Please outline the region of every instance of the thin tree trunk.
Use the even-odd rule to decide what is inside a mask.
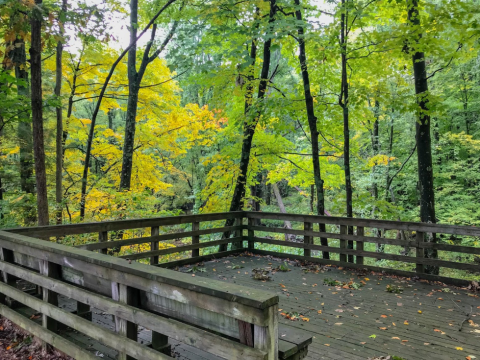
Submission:
[[[31,29],[31,47],[30,51],[31,59],[31,93],[32,113],[33,135],[33,145],[35,165],[36,186],[37,200],[38,224],[40,226],[49,224],[49,214],[47,194],[44,141],[43,124],[41,61],[41,41],[42,11],[42,0],[35,0],[36,7],[32,10]]]
[[[300,0],[294,0],[296,9],[295,14],[299,24],[297,27],[299,48],[299,53],[298,57],[301,69],[307,115],[311,138],[311,146],[315,188],[317,201],[316,206],[317,215],[323,216],[325,208],[324,201],[324,189],[323,180],[321,177],[321,172],[319,158],[319,154],[320,148],[318,139],[319,135],[317,127],[317,118],[315,115],[313,98],[311,92],[310,82],[306,55],[304,27],[300,4]],[[328,246],[328,238],[321,238],[321,246]],[[325,224],[321,223],[319,225],[320,232],[326,232]],[[330,257],[328,252],[323,252],[323,258],[329,259]]]
[[[60,104],[56,109],[56,185],[55,189],[56,205],[56,224],[62,224],[62,207],[63,195],[62,190],[63,168],[63,121],[61,100],[62,72],[62,66],[63,44],[62,39],[57,42],[56,65],[56,77],[55,94]],[[67,12],[67,0],[63,0],[62,7],[62,13]],[[63,38],[63,29],[61,26],[60,35]]]
[[[408,20],[414,32],[414,43],[415,51],[412,56],[414,77],[415,81],[415,92],[417,96],[418,108],[418,118],[416,124],[416,134],[418,173],[420,196],[420,218],[422,222],[429,223],[436,223],[433,175],[433,169],[431,147],[431,140],[430,127],[431,121],[428,108],[428,86],[426,65],[424,53],[417,50],[423,34],[417,30],[421,27],[418,6],[418,0],[407,0],[408,16]],[[425,249],[425,258],[438,258],[438,251],[435,249]],[[431,274],[439,274],[439,266],[425,265],[425,272]],[[430,233],[426,235],[426,242],[436,242],[436,236]]]
[[[347,0],[342,0],[341,29],[341,88],[340,105],[343,111],[344,135],[344,162],[345,182],[346,204],[346,213],[347,217],[353,217],[353,201],[351,180],[350,159],[350,144],[349,121],[349,87],[347,69],[347,53],[348,31],[348,8],[346,2]],[[353,249],[353,241],[347,241],[347,249]],[[348,262],[353,262],[353,255],[348,255]],[[349,234],[353,234],[353,227],[349,226],[348,231]]]
[[[379,139],[379,103],[376,99],[375,104],[375,120],[373,128],[372,137],[372,148],[373,156],[378,155],[380,150]],[[377,165],[372,166],[372,193],[374,200],[374,204],[372,214],[372,218],[376,219],[376,205],[378,201],[378,195],[377,172]],[[377,243],[376,246],[376,251],[380,253],[384,253],[385,249],[385,244]],[[377,228],[375,231],[377,237],[381,237],[381,230]]]
[[[272,183],[272,188],[279,207],[281,213],[286,213],[286,211],[280,192],[276,183]],[[296,239],[295,235],[289,234],[285,234],[285,241],[293,241]],[[284,223],[284,227],[291,230],[292,228],[291,222],[285,219]]]

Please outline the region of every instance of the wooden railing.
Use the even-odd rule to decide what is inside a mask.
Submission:
[[[299,259],[328,264],[383,271],[404,276],[416,276],[430,280],[436,280],[465,286],[469,281],[451,277],[428,274],[425,270],[426,266],[456,269],[475,273],[480,271],[480,262],[469,263],[425,257],[425,252],[432,250],[444,252],[457,253],[463,256],[480,255],[480,247],[449,244],[442,240],[447,235],[470,237],[473,241],[480,241],[480,228],[468,226],[461,226],[353,218],[257,212],[233,212],[156,218],[148,219],[113,221],[88,224],[79,224],[8,230],[15,233],[47,238],[88,233],[98,233],[98,241],[87,244],[78,245],[79,248],[107,253],[108,249],[117,249],[123,246],[149,244],[151,250],[119,256],[131,260],[150,259],[150,264],[165,267],[190,263],[228,255],[247,250],[254,253]],[[129,229],[141,229],[150,235],[124,239],[113,239],[109,233]],[[376,244],[400,246],[406,249],[403,254],[366,250],[366,244]],[[413,264],[414,268],[407,271],[379,266],[373,261],[367,259],[398,261],[405,264]],[[187,252],[188,258],[166,264],[158,260],[166,255]],[[186,244],[170,248],[158,249],[158,244],[173,239],[183,239]],[[300,237],[298,242],[286,241],[273,238],[277,234],[289,234]],[[190,225],[191,230],[182,232],[165,232],[168,226]],[[337,240],[338,246],[324,246],[318,239]],[[232,244],[230,250],[217,253],[215,247],[226,244]],[[281,246],[283,251],[274,252],[263,249],[267,245]],[[281,225],[286,220],[296,225],[297,229],[286,229]],[[393,238],[384,235],[396,232],[411,235]],[[234,226],[225,227],[223,222],[227,219],[235,219]],[[210,248],[209,254],[200,255],[200,249]],[[437,237],[437,242],[427,241],[427,238]],[[414,257],[409,255],[409,249],[415,249]],[[298,250],[293,253],[283,250],[289,248]],[[205,240],[205,236],[213,237],[216,233],[217,238]],[[224,234],[231,234],[229,238],[224,238]],[[259,225],[262,221],[267,224]],[[304,250],[299,254],[298,249]]]
[[[168,337],[223,358],[277,359],[277,345],[278,297],[267,292],[185,274],[122,259],[10,232],[0,231],[0,267],[3,282],[0,282],[0,313],[36,336],[76,359],[96,359],[93,354],[69,341],[54,330],[61,323],[119,352],[119,359],[130,357],[137,359],[171,359],[161,352],[167,348]],[[33,231],[14,230],[45,237],[96,231],[102,234],[99,240],[106,240],[105,232],[140,226],[159,226],[157,219],[37,228]],[[115,331],[111,331],[90,321],[87,310],[91,307],[115,316]],[[42,314],[42,326],[15,311],[15,302]],[[150,347],[137,342],[137,326],[142,326],[152,331],[152,343]],[[24,292],[17,287],[18,279],[42,288],[42,298]],[[58,307],[59,294],[77,302],[77,310],[74,314]],[[253,348],[245,345],[241,329],[252,327],[255,338]],[[161,224],[188,221],[198,222],[200,217],[192,216],[176,220],[162,219]],[[241,214],[211,215],[210,220],[241,216]],[[147,241],[160,241],[153,234]]]

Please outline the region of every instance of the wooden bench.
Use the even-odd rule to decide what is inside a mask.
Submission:
[[[278,332],[279,332],[278,337],[278,358],[282,360],[300,360],[305,358],[308,352],[308,347],[312,342],[312,334],[304,330],[295,327],[290,325],[286,325],[280,324]]]
[[[278,329],[278,360],[300,360],[305,358],[308,353],[308,347],[312,342],[312,334],[306,331],[290,325],[279,324]],[[219,357],[199,350],[189,349],[194,355],[191,357],[185,356],[190,360],[195,360],[199,359],[206,360],[223,360]]]

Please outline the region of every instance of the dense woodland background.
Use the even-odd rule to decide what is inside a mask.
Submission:
[[[9,227],[225,211],[244,209],[470,225],[480,225],[480,78],[479,73],[480,3],[476,0],[351,0],[331,1],[285,0],[174,0],[166,1],[124,0],[81,1],[1,0],[0,142],[0,227]],[[477,239],[429,239],[475,246]],[[118,27],[128,28],[130,39],[124,38]]]

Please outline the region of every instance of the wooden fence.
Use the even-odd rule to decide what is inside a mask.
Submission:
[[[465,256],[480,255],[480,247],[453,245],[441,240],[447,235],[458,237],[464,236],[471,237],[476,241],[480,241],[480,228],[475,227],[351,218],[258,212],[228,212],[220,213],[154,218],[150,219],[111,221],[87,224],[78,224],[14,229],[8,230],[14,233],[46,238],[89,233],[98,233],[98,242],[77,246],[83,249],[107,253],[108,249],[117,249],[123,246],[149,244],[151,250],[122,256],[130,260],[149,259],[150,264],[162,267],[178,266],[233,254],[247,250],[253,253],[296,259],[354,268],[362,268],[410,277],[415,276],[429,280],[445,282],[462,286],[469,283],[465,280],[443,276],[428,274],[424,271],[426,266],[457,269],[475,273],[480,272],[480,262],[459,262],[425,257],[426,249],[458,253]],[[416,271],[407,271],[377,266],[365,263],[365,258],[382,259],[414,264]],[[365,250],[365,243],[393,245],[405,247],[405,255]],[[150,232],[150,236],[116,240],[109,233],[130,229],[143,229]],[[260,249],[262,244],[276,245],[296,249],[303,249],[303,254],[267,251]],[[189,251],[188,258],[166,264],[158,261],[160,256]],[[164,249],[158,249],[158,243],[173,239],[187,239],[188,244]],[[167,233],[159,234],[162,227],[176,226],[190,224],[191,231]],[[300,238],[297,242],[274,239],[274,234],[290,234]],[[303,229],[287,229],[280,225],[285,221],[303,224]],[[413,233],[413,237],[389,238],[384,235],[391,232]],[[321,245],[322,240],[333,239],[340,241],[338,247]],[[226,244],[233,244],[229,251],[215,252],[216,248]],[[200,256],[200,249],[215,247],[209,254]],[[225,227],[223,222],[228,219],[235,219],[234,225]],[[215,240],[200,240],[206,235],[215,236],[219,238]],[[335,260],[324,258],[329,254],[340,254]],[[409,249],[415,249],[415,256],[409,256]],[[434,237],[438,239],[436,243],[425,240]],[[225,233],[231,237],[224,238]],[[326,231],[327,227],[334,230]]]

